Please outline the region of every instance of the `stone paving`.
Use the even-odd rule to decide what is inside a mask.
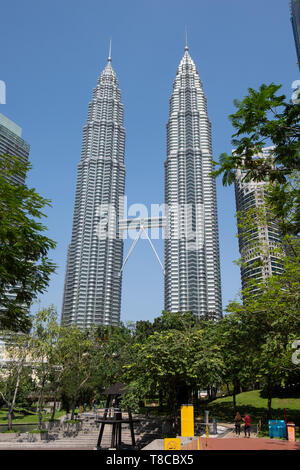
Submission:
[[[222,439],[208,439],[201,437],[200,440],[200,450],[266,450],[274,451],[283,450],[300,450],[300,442],[295,442],[295,443],[284,440],[271,439],[257,438],[246,438],[242,437],[238,438],[228,438],[226,437]]]
[[[0,441],[0,450],[16,449],[23,450],[31,449],[46,450],[64,449],[69,450],[92,450],[96,448],[99,431],[99,425],[95,423],[95,413],[84,413],[80,416],[83,418],[82,430],[73,435],[68,435],[63,430],[57,431],[49,431],[49,441],[43,441],[37,440],[37,435],[25,433],[13,440],[7,441]],[[136,444],[140,448],[161,435],[161,426],[154,420],[149,420],[141,418],[140,422],[134,424]],[[110,448],[111,444],[111,425],[105,425],[101,446],[103,448]],[[127,423],[122,426],[122,443],[129,445],[132,443],[130,429]],[[122,415],[126,418],[126,412]],[[28,439],[35,440],[31,442]]]
[[[82,415],[83,421],[82,430],[76,433],[72,436],[68,435],[63,430],[49,432],[50,440],[30,442],[28,440],[28,434],[7,442],[0,441],[0,450],[94,450],[96,446],[99,431],[99,427],[95,422],[95,415],[87,413]],[[207,450],[300,450],[300,442],[291,442],[283,440],[257,438],[254,432],[250,438],[245,438],[243,432],[239,437],[235,435],[233,426],[226,424],[219,423],[218,425],[227,431],[217,436],[211,436],[207,439],[205,435],[200,436],[199,441],[197,437],[193,438],[181,438],[182,444],[182,449],[187,450]],[[141,418],[140,423],[135,423],[135,432],[136,442],[139,448],[143,450],[163,450],[164,446],[164,440],[160,438],[162,431],[162,426],[163,421]],[[101,447],[110,448],[111,426],[106,424]],[[122,441],[126,444],[131,444],[131,437],[129,425],[122,425]],[[35,439],[34,434],[29,437]]]

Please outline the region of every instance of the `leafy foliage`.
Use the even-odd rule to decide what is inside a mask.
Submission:
[[[236,330],[241,332],[241,344],[244,350],[243,358],[244,362],[241,366],[239,374],[243,374],[248,370],[248,378],[251,371],[252,378],[264,385],[267,391],[269,400],[269,415],[271,411],[271,401],[273,390],[278,386],[284,387],[292,374],[295,384],[300,382],[300,367],[292,363],[292,344],[294,340],[300,337],[300,257],[298,252],[297,256],[284,258],[284,269],[283,274],[270,277],[264,281],[256,283],[259,291],[259,296],[254,296],[244,291],[244,303],[232,302],[227,308],[230,318],[223,321],[235,322],[237,326]],[[232,364],[234,364],[234,348],[232,352],[233,359]]]
[[[248,88],[248,94],[242,101],[234,100],[237,112],[229,116],[236,132],[232,136],[232,143],[235,149],[231,155],[224,153],[220,156],[218,169],[212,173],[214,177],[222,174],[223,185],[231,185],[235,179],[235,169],[245,170],[243,181],[265,181],[270,183],[268,199],[282,227],[283,233],[287,233],[297,235],[300,230],[299,206],[300,194],[299,180],[300,162],[300,104],[287,103],[285,95],[277,96],[277,91],[282,87],[273,83],[269,85],[262,84],[258,91]],[[275,146],[269,157],[258,158],[257,155],[262,152],[263,147],[271,145]]]
[[[31,304],[38,294],[43,292],[48,285],[51,273],[55,271],[55,266],[47,256],[49,249],[55,248],[55,242],[44,235],[46,228],[38,221],[44,216],[42,209],[50,204],[49,200],[43,198],[34,190],[24,185],[11,182],[11,176],[19,175],[24,177],[31,166],[23,162],[18,158],[5,154],[0,156],[0,306],[1,310],[0,321],[0,328],[18,331],[27,331],[30,327],[30,321],[28,311]]]
[[[130,386],[130,392],[128,397],[124,397],[123,403],[133,402],[135,397],[135,404],[148,396],[154,396],[158,394],[165,397],[169,411],[174,414],[179,404],[190,400],[193,389],[201,387],[218,386],[221,382],[223,364],[219,346],[215,342],[210,328],[202,329],[197,318],[190,314],[180,313],[172,314],[168,312],[163,312],[162,316],[154,320],[152,329],[159,328],[155,332],[132,345],[132,361],[124,365],[125,372],[124,379]]]

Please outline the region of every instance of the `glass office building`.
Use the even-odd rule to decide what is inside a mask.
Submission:
[[[239,241],[239,249],[242,259],[241,275],[242,283],[242,289],[246,288],[251,279],[259,281],[263,280],[272,275],[283,273],[283,267],[280,255],[282,248],[282,241],[278,225],[264,210],[265,204],[265,199],[268,183],[263,181],[259,182],[255,182],[251,181],[247,182],[243,181],[245,174],[245,170],[236,170],[235,185],[236,209],[243,217],[249,209],[262,208],[263,212],[249,228],[238,225]],[[273,146],[263,148],[262,153],[257,155],[257,158],[271,158]]]

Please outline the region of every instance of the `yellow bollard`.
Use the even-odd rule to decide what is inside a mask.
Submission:
[[[210,427],[206,426],[206,447],[208,447],[209,432],[209,428]]]
[[[181,408],[181,436],[186,436],[191,437],[189,436],[194,436],[194,409],[193,405],[182,405]]]

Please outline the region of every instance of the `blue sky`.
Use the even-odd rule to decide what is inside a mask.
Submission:
[[[233,98],[241,99],[250,87],[256,88],[262,83],[282,84],[284,93],[290,98],[292,81],[299,78],[288,0],[117,0],[113,1],[95,0],[10,0],[1,4],[0,53],[0,80],[5,80],[7,93],[6,104],[0,106],[0,111],[23,128],[23,138],[31,144],[30,158],[33,168],[28,178],[28,185],[35,187],[40,194],[52,200],[52,208],[47,211],[48,235],[57,242],[57,247],[50,256],[59,265],[46,293],[40,297],[40,306],[56,305],[60,315],[61,308],[67,248],[71,235],[77,166],[80,158],[82,129],[87,116],[87,110],[98,76],[106,64],[110,37],[112,37],[112,62],[119,79],[125,111],[126,145],[126,192],[128,203],[161,204],[164,199],[164,162],[166,154],[166,124],[168,117],[168,104],[177,67],[184,51],[185,29],[187,24],[190,52],[198,69],[208,101],[208,111],[213,130],[213,147],[215,160],[223,151],[230,152],[232,130],[228,115],[234,111]],[[150,320],[159,315],[163,307],[163,277],[161,269],[147,241],[142,239],[138,244],[124,271],[121,320],[125,321]],[[236,235],[234,188],[223,188],[218,179],[217,186],[223,306],[231,299],[237,298],[240,288],[240,271],[233,261],[239,257]],[[156,248],[163,258],[163,241],[154,241]],[[131,239],[125,242],[125,255],[129,250]]]

